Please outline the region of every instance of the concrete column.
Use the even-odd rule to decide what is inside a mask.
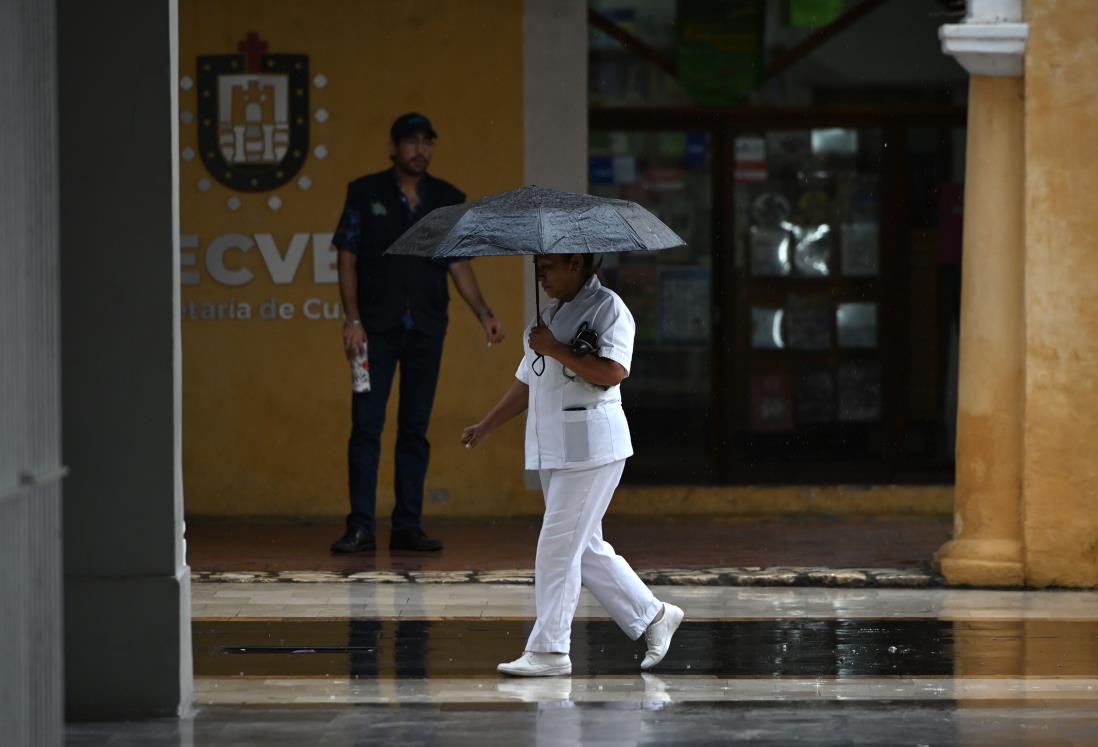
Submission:
[[[1023,453],[1025,315],[1024,310],[1024,103],[1021,61],[1027,30],[1021,20],[1021,2],[970,0],[965,24],[943,27],[941,34],[946,52],[954,55],[971,72],[966,163],[965,215],[958,399],[954,538],[939,551],[937,560],[943,575],[950,584],[993,585],[1023,585],[1021,496]]]
[[[1024,405],[1024,332],[1023,271],[1024,259],[1023,106],[1022,83],[1020,78],[973,76],[970,87],[966,173],[963,275],[960,332],[960,362],[958,403],[954,540],[943,547],[937,560],[948,583],[983,585],[1020,585],[1024,581],[1021,544],[1022,429]]]
[[[69,719],[112,719],[175,715],[189,707],[192,687],[188,569],[184,561],[181,470],[178,202],[177,0],[63,0],[58,7],[60,145],[63,455],[71,470],[64,495],[65,639],[66,708]]]
[[[588,46],[587,6],[583,3],[562,3],[555,0],[523,0],[524,183],[574,192],[587,192],[587,80]],[[536,305],[535,275],[532,261],[523,258],[524,322],[534,317]],[[536,471],[528,470],[525,474],[525,487],[531,491],[540,491],[540,483]],[[542,293],[542,307],[549,301]]]
[[[587,76],[588,42],[587,7],[582,3],[561,3],[554,0],[523,0],[524,129],[524,183],[579,193],[587,191]],[[533,266],[526,260],[524,273],[525,319],[533,318],[535,309]]]

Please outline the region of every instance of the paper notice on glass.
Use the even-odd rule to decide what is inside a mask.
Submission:
[[[782,331],[782,320],[784,313],[783,309],[763,308],[755,307],[751,309],[752,348],[763,350],[778,350],[785,348],[784,337]]]
[[[712,311],[711,304],[711,275],[708,268],[686,268],[662,268],[660,279],[661,294],[660,315],[660,327],[661,339],[666,342],[705,341],[710,335]]]
[[[849,362],[841,365],[838,373],[839,419],[844,422],[872,422],[880,420],[881,405],[880,368],[877,363]]]
[[[709,150],[709,136],[707,132],[703,131],[695,131],[687,133],[687,144],[686,161],[689,166],[703,166],[707,163]]]
[[[768,170],[766,158],[766,139],[760,136],[743,136],[736,138],[734,146],[734,180],[738,182],[765,182],[768,175]]]
[[[792,205],[790,201],[782,192],[776,191],[776,187],[772,185],[764,185],[765,191],[760,191],[751,198],[750,209],[750,217],[752,224],[767,228],[781,229],[792,214]],[[737,196],[749,188],[736,189]]]
[[[831,349],[832,340],[831,326],[833,313],[831,301],[825,296],[806,296],[791,294],[786,301],[786,340],[790,348],[806,351],[819,351]]]
[[[768,160],[769,171],[784,177],[793,177],[811,163],[812,153],[811,131],[803,130],[776,130],[766,133],[766,149]]]
[[[841,266],[842,274],[847,277],[876,277],[879,273],[879,255],[878,248],[879,228],[876,222],[861,221],[841,224]]]
[[[605,156],[592,156],[589,160],[589,181],[591,184],[604,185],[609,185],[614,183],[614,178],[613,159]]]
[[[877,317],[877,303],[840,303],[836,310],[836,324],[838,343],[841,348],[854,348],[871,349],[877,347],[878,338]]]
[[[781,228],[770,228],[758,226],[752,226],[750,230],[751,254],[751,275],[760,277],[789,275],[791,267],[791,236],[789,232]]]
[[[845,156],[851,156],[856,155],[858,148],[858,130],[837,128],[817,129],[811,131],[811,148],[813,155],[820,156],[838,155]]]
[[[837,175],[837,202],[844,222],[870,222],[877,224],[879,217],[879,177],[875,174],[864,174],[844,172]]]
[[[613,175],[614,183],[621,185],[634,183],[637,179],[637,169],[635,157],[630,155],[613,156]]]
[[[626,255],[628,259],[622,262],[617,271],[617,284],[613,287],[629,300],[629,307],[635,320],[637,342],[658,342],[660,331],[660,268],[655,263],[634,261]]]
[[[837,418],[837,407],[835,377],[833,371],[825,369],[805,369],[797,372],[795,379],[795,413],[798,424],[820,424],[833,423]]]
[[[792,377],[788,371],[777,371],[773,372],[756,372],[752,374],[750,385],[751,409],[751,422],[752,430],[761,432],[788,431],[793,429]]]
[[[794,267],[798,275],[809,277],[827,277],[830,273],[831,243],[831,231],[829,225],[824,224],[804,227],[798,227],[795,233],[796,239],[794,255]]]
[[[687,134],[683,132],[676,132],[672,131],[659,133],[657,141],[660,155],[672,157],[680,157],[685,156],[687,149]]]

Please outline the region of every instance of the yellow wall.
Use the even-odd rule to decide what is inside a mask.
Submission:
[[[1093,203],[1098,191],[1098,90],[1098,17],[1092,0],[1026,0],[1030,34],[1026,52],[1025,86],[1026,108],[1026,395],[1024,500],[1023,519],[1027,582],[1034,585],[1098,586],[1098,461],[1094,454],[1098,438],[1098,214]]]
[[[199,158],[180,161],[182,234],[198,236],[198,249],[183,249],[194,255],[201,282],[183,287],[183,304],[244,302],[256,310],[271,296],[296,306],[293,320],[183,320],[184,468],[186,508],[190,515],[342,515],[347,511],[346,456],[350,398],[349,373],[340,348],[340,322],[302,319],[302,304],[308,299],[337,300],[335,284],[314,282],[311,244],[292,283],[275,286],[257,250],[230,253],[228,265],[252,269],[255,279],[233,288],[215,283],[204,268],[205,250],[212,238],[226,234],[271,234],[284,254],[294,233],[331,233],[337,221],[348,180],[387,167],[388,126],[396,115],[414,109],[429,115],[440,135],[431,172],[456,184],[473,199],[523,184],[522,0],[413,0],[397,3],[356,0],[180,0],[180,75],[194,78],[196,55],[234,53],[245,33],[256,31],[269,45],[269,53],[307,53],[312,75],[326,75],[326,87],[310,86],[311,108],[329,111],[328,122],[311,121],[311,145],[324,144],[327,158],[309,157],[301,173],[312,180],[306,191],[292,182],[271,193],[239,194],[242,205],[235,213],[226,206],[232,192],[215,181],[206,193],[196,185],[209,174]],[[519,331],[522,325],[522,267],[519,260],[481,260],[475,266],[485,295],[511,334],[505,344],[487,349],[478,325],[456,293],[430,437],[434,447],[427,489],[449,490],[449,503],[427,506],[428,513],[504,513],[536,510],[541,498],[522,489],[521,422],[494,437],[493,448],[469,452],[459,447],[460,428],[475,421],[509,383],[520,354]],[[384,442],[378,513],[385,516],[392,506],[392,452],[395,418],[394,395]],[[181,121],[180,147],[196,147],[196,122]],[[198,90],[180,90],[180,112],[195,112]],[[271,194],[279,196],[283,206],[275,212],[266,205]]]
[[[271,297],[295,307],[293,320],[211,320],[184,318],[184,486],[188,515],[342,516],[347,510],[346,441],[349,424],[349,375],[340,347],[340,321],[302,319],[302,305],[309,299],[338,300],[336,285],[314,279],[312,235],[330,233],[337,220],[348,180],[387,166],[387,128],[396,114],[416,109],[430,115],[440,135],[432,172],[462,187],[472,199],[523,184],[522,0],[382,3],[359,0],[181,0],[181,76],[196,77],[196,55],[234,53],[245,34],[256,31],[274,53],[307,53],[311,76],[325,75],[325,87],[310,86],[311,108],[330,112],[327,122],[311,121],[310,146],[325,145],[327,158],[309,157],[301,173],[312,181],[307,191],[292,182],[270,193],[238,194],[242,206],[234,212],[226,204],[233,193],[212,180],[205,193],[197,185],[210,177],[200,159],[181,160],[182,234],[197,237],[197,248],[183,248],[192,257],[201,282],[182,286],[184,304],[245,302],[255,311]],[[504,345],[486,348],[480,329],[455,292],[439,390],[429,435],[433,446],[425,510],[429,516],[539,514],[541,497],[523,487],[521,417],[473,452],[459,447],[460,429],[478,419],[509,384],[520,353],[523,289],[521,260],[490,259],[474,263],[485,295],[510,334]],[[716,513],[740,515],[813,512],[949,514],[952,492],[950,487],[857,489],[833,486],[820,488],[672,487],[621,489],[615,503],[615,513]],[[252,270],[253,281],[233,288],[215,282],[204,265],[210,240],[228,234],[270,234],[284,254],[294,234],[308,234],[310,243],[292,283],[275,285],[257,249],[229,252],[227,265]],[[392,505],[392,460],[397,400],[393,393],[383,447],[378,514],[385,517]],[[195,113],[198,87],[180,90],[180,111]],[[181,148],[196,148],[196,123],[181,122]],[[279,211],[267,207],[272,194],[283,200]],[[430,490],[449,499],[432,503]]]

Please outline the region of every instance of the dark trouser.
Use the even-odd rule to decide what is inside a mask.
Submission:
[[[430,448],[426,435],[439,374],[444,337],[429,335],[413,330],[398,329],[389,332],[368,334],[368,352],[370,365],[371,391],[352,395],[352,429],[348,450],[351,512],[347,519],[348,526],[356,523],[373,533],[375,525],[375,512],[380,445],[389,394],[398,362],[401,370],[395,462],[395,505],[392,517],[392,529],[418,528],[421,523],[423,495]]]

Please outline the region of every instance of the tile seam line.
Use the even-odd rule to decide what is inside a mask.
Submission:
[[[588,682],[638,680],[642,674],[650,674],[665,679],[675,678],[670,682],[760,682],[771,681],[781,683],[848,683],[861,684],[877,682],[897,683],[907,681],[962,682],[967,683],[982,682],[1023,681],[1027,683],[1068,682],[1098,682],[1098,675],[1052,675],[1030,676],[1015,674],[958,676],[954,675],[872,675],[842,677],[831,675],[686,675],[682,674],[662,675],[637,669],[637,674],[604,674],[570,675],[568,679]],[[451,675],[437,678],[384,676],[380,675],[353,678],[342,677],[334,678],[329,675],[273,674],[223,675],[195,674],[195,680],[229,682],[257,681],[268,680],[282,682],[297,680],[311,682],[327,682],[333,685],[349,685],[372,682],[437,683],[447,684],[457,682],[481,681],[488,682],[515,682],[515,680],[501,677],[495,670],[481,674]],[[1098,700],[1098,690],[1093,697]]]
[[[1054,616],[1016,617],[981,616],[975,613],[971,615],[937,615],[929,614],[920,616],[906,615],[900,616],[836,615],[826,616],[812,615],[696,616],[685,623],[779,621],[831,622],[838,620],[877,621],[885,622],[938,620],[944,622],[995,622],[1010,623],[1033,622],[1092,623],[1098,620],[1098,615],[1091,617],[1058,617]],[[216,615],[191,616],[192,622],[227,622],[236,621],[259,622],[271,622],[312,620],[328,622],[381,621],[409,622],[413,621],[436,622],[440,621],[473,622],[528,622],[535,618],[531,615],[452,616],[440,615],[415,615],[403,616],[398,614],[358,616],[334,615],[284,615],[280,616]],[[574,622],[593,622],[610,621],[609,617],[597,616],[575,616]]]

